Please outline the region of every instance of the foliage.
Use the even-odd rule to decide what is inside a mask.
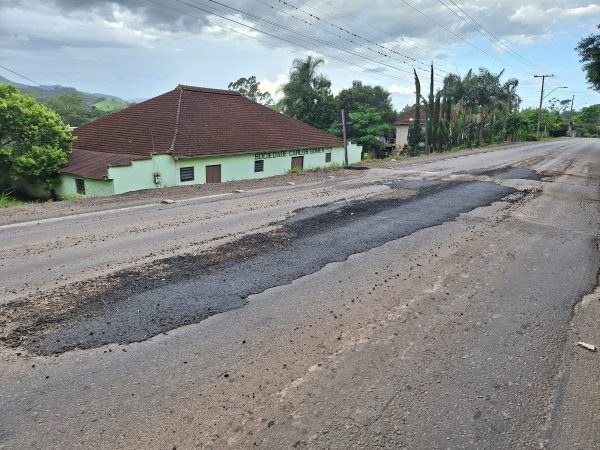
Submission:
[[[578,134],[585,137],[600,136],[600,104],[584,107],[574,116],[573,121]]]
[[[305,59],[295,59],[290,74],[290,80],[282,87],[283,97],[280,103],[283,113],[296,118],[317,128],[327,130],[338,120],[338,110],[337,103],[331,91],[331,81],[321,74],[316,73],[318,66],[323,63],[322,59],[309,56]]]
[[[57,114],[27,95],[20,94],[15,88],[5,85],[0,85],[0,189],[19,189],[28,183],[38,183],[49,190],[58,177],[60,167],[67,163],[72,141],[72,137],[67,127]]]
[[[65,94],[49,98],[44,102],[46,106],[53,110],[61,117],[64,122],[73,127],[79,127],[96,119],[105,115],[107,113],[96,108],[86,105],[83,97],[78,94]]]
[[[286,172],[288,173],[297,174],[305,172],[303,171],[305,170],[301,167],[293,167]]]
[[[409,134],[409,146],[411,153],[415,153],[424,138],[428,151],[446,151],[458,147],[482,146],[490,143],[501,142],[515,135],[514,128],[520,122],[513,117],[509,125],[508,120],[514,110],[518,109],[521,99],[516,93],[518,80],[512,78],[501,84],[502,71],[495,74],[484,68],[480,68],[478,72],[469,71],[463,78],[457,74],[448,74],[444,79],[442,87],[436,93],[434,86],[434,69],[432,65],[430,75],[429,91],[427,99],[420,94],[420,82],[415,71],[415,85],[417,96],[415,104],[416,118],[419,118],[418,111],[422,106],[426,117],[425,127],[416,120]],[[422,137],[423,127],[425,132]]]
[[[260,85],[255,76],[251,76],[248,78],[240,77],[237,81],[229,83],[228,89],[237,91],[245,97],[251,100],[262,104],[266,106],[271,106],[273,103],[272,95],[268,92],[264,92],[260,91]]]
[[[5,207],[19,206],[23,204],[25,204],[26,203],[13,197],[11,191],[6,191],[4,192],[0,192],[0,208]]]
[[[351,113],[367,106],[378,111],[380,115],[379,122],[392,125],[396,122],[397,113],[394,109],[392,103],[390,93],[381,86],[374,86],[366,85],[361,82],[354,80],[350,88],[342,89],[336,97],[340,107]]]
[[[415,69],[414,72],[416,95],[415,103],[414,107],[415,113],[413,125],[409,131],[408,140],[409,151],[411,155],[416,155],[418,151],[419,145],[421,141],[422,136],[420,120],[421,116],[421,88],[420,81]]]
[[[581,59],[580,60],[586,73],[586,78],[588,82],[596,91],[600,91],[600,34],[594,34],[580,40],[580,41],[575,49],[579,54]],[[600,30],[600,25],[597,26]]]

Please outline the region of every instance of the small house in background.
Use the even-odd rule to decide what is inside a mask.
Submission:
[[[396,138],[395,142],[397,151],[401,151],[408,142],[408,138],[409,130],[414,123],[415,117],[415,110],[413,109],[408,111],[400,113],[396,122]],[[424,111],[421,108],[420,115],[420,119],[422,126],[425,124],[426,118]]]
[[[344,147],[341,139],[245,98],[237,92],[180,85],[171,91],[102,118],[74,130],[75,141],[67,166],[61,169],[61,176],[55,193],[62,196],[77,194],[89,196],[104,196],[145,189],[261,178],[285,173],[291,170],[318,168],[344,163]],[[361,146],[348,144],[348,162],[353,163],[361,161]]]

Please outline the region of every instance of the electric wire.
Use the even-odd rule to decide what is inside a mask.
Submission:
[[[413,74],[410,70],[382,62],[331,43],[322,39],[311,36],[294,29],[285,26],[242,10],[222,3],[216,0],[205,0],[211,3],[213,3],[231,10],[250,18],[264,22],[291,33],[297,34],[306,38],[348,54],[360,58],[394,69],[407,74]],[[180,3],[189,4],[185,3],[181,0],[174,0]]]
[[[276,0],[279,2],[307,15],[319,22],[325,23],[334,28],[355,38],[361,39],[383,50],[400,56],[405,59],[424,67],[424,70],[429,70],[429,66],[421,61],[417,59],[380,44],[370,39],[364,37],[353,31],[340,26],[324,19],[316,15],[306,11],[285,0]],[[275,8],[261,0],[255,0],[255,1],[273,9],[295,18],[310,26],[314,26],[326,32],[334,35],[342,39],[348,40],[354,44],[359,45],[359,43],[354,41],[352,38],[345,38],[342,36],[317,26],[313,23],[290,14],[288,12]],[[385,54],[380,51],[372,49],[367,46],[364,47],[385,57],[392,58],[388,55]],[[394,59],[404,64],[412,65],[412,64],[394,57]],[[449,73],[446,71],[438,68],[438,71],[445,73]]]
[[[233,28],[229,28],[215,22],[158,2],[154,0],[144,0],[147,2],[155,5],[178,13],[182,15],[191,17],[195,19],[206,23],[210,25],[217,26],[227,31],[237,33],[276,48],[284,50],[296,55],[295,51],[282,46],[278,46],[269,41],[242,32]],[[286,38],[268,32],[228,17],[219,14],[213,11],[189,4],[180,0],[175,0],[190,7],[207,13],[265,35],[292,45],[295,47],[300,47],[310,51],[316,51],[313,49],[305,46]],[[360,73],[369,77],[383,81],[383,79],[370,72],[371,68],[347,60],[333,55],[322,52],[317,52],[322,54],[326,57],[344,63],[347,69],[356,72],[352,67],[359,67],[364,70]],[[401,81],[408,82],[408,80],[382,72],[377,74],[394,81]]]
[[[5,66],[1,65],[0,64],[0,68],[1,68],[18,76],[35,84],[41,87],[51,91],[59,93],[59,92],[52,88],[48,86],[42,84],[28,77],[9,68]]]
[[[504,48],[510,52],[516,57],[533,68],[537,70],[545,70],[521,55],[510,47],[498,37],[493,33],[491,32],[479,22],[459,5],[453,0],[449,0],[455,7],[469,18],[473,22],[494,39],[493,43],[498,43]]]
[[[506,62],[501,60],[492,54],[481,48],[477,46],[458,34],[448,28],[442,24],[419,9],[414,6],[406,0],[400,0],[405,4],[415,11],[422,15],[432,22],[466,43],[470,46],[494,59],[503,64],[512,67],[517,70],[528,75],[532,75],[531,74],[518,67]]]
[[[467,20],[453,9],[448,6],[443,0],[438,0],[438,2],[451,12],[462,21],[490,42],[495,45],[500,44],[504,44],[501,40],[497,39],[493,39],[481,30],[483,29],[477,27]],[[506,46],[505,49],[511,52],[515,53],[515,55],[510,55],[519,60],[519,62],[523,63],[529,66],[536,71],[540,68],[534,65],[514,52]],[[453,1],[452,4],[456,5]],[[460,10],[464,13],[462,9]]]
[[[415,44],[407,41],[401,36],[396,36],[383,29],[376,26],[366,21],[360,17],[352,14],[325,0],[319,0],[319,2],[325,4],[349,17],[353,18],[378,31],[394,39],[400,39],[403,44],[421,51],[426,52],[428,50],[423,49]],[[335,19],[335,17],[304,2],[299,0],[295,0],[300,3],[311,8],[312,9]],[[456,64],[439,56],[434,56],[434,59],[437,59],[457,68]],[[380,38],[365,31],[362,32],[376,39]],[[467,71],[463,66],[462,70],[466,72]]]

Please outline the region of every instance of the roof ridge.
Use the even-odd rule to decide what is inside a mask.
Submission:
[[[209,93],[228,95],[241,96],[240,92],[232,90],[217,89],[213,88],[208,88],[195,86],[179,84],[178,87],[183,90],[190,91]]]
[[[173,137],[171,145],[169,152],[172,153],[174,152],[179,126],[181,109],[181,104],[182,96],[184,89],[180,89],[177,110]]]

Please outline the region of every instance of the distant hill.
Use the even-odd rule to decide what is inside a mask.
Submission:
[[[108,112],[113,112],[121,110],[127,107],[129,103],[125,103],[121,100],[111,99],[104,99],[91,105],[101,111]]]
[[[90,93],[78,90],[72,87],[67,87],[59,85],[48,85],[51,90],[38,86],[33,86],[12,81],[0,76],[0,83],[13,86],[22,92],[30,95],[42,102],[50,98],[65,94],[77,94],[84,98],[84,102],[89,106],[94,106],[103,111],[115,111],[128,106],[130,103],[116,96],[96,93]]]

